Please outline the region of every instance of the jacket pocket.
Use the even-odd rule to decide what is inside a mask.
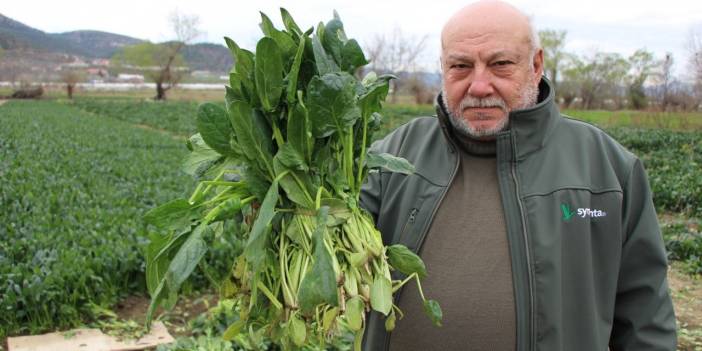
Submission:
[[[622,233],[621,221],[622,205],[622,192],[614,190],[596,193],[581,188],[577,189],[560,189],[547,194],[529,196],[523,199],[530,247],[533,260],[536,324],[538,349],[553,350],[606,350],[611,329],[621,253]]]
[[[414,252],[418,252],[420,237],[422,236],[421,229],[421,224],[419,223],[424,216],[426,216],[425,211],[422,207],[424,203],[424,199],[418,199],[405,213],[405,220],[402,226],[397,243],[404,245]]]

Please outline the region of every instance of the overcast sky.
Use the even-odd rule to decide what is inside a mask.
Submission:
[[[222,36],[230,36],[242,46],[252,48],[261,34],[258,29],[259,11],[266,12],[280,28],[279,6],[288,9],[301,27],[306,28],[331,18],[334,8],[339,12],[349,37],[355,38],[363,45],[370,42],[375,35],[392,32],[397,26],[408,36],[420,37],[429,36],[424,62],[429,70],[438,70],[439,33],[444,22],[457,10],[471,1],[440,0],[416,2],[414,6],[407,0],[358,0],[352,1],[330,0],[282,1],[256,0],[241,1],[129,0],[115,1],[73,0],[51,1],[47,0],[17,1],[5,0],[0,7],[0,13],[38,29],[51,33],[85,29],[106,31],[154,41],[168,40],[174,38],[167,19],[169,14],[176,9],[181,13],[199,15],[203,35],[198,41],[223,43]],[[686,48],[688,33],[694,28],[702,34],[702,0],[670,0],[662,1],[626,0],[513,0],[513,4],[531,16],[537,29],[558,29],[567,31],[567,51],[583,55],[596,51],[616,52],[628,56],[639,48],[647,48],[659,58],[667,52],[673,52],[677,73],[685,72],[689,54]]]

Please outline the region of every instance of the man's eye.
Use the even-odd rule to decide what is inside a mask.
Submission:
[[[455,68],[462,69],[468,68],[468,65],[464,64],[453,64],[451,67],[451,68]]]
[[[507,60],[502,60],[494,63],[493,65],[498,66],[505,66],[511,64],[512,64],[512,62]]]

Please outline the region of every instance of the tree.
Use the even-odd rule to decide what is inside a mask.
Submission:
[[[694,88],[698,106],[702,103],[702,35],[699,31],[691,30],[688,39],[688,49],[690,53],[689,65]]]
[[[579,87],[578,94],[583,102],[583,108],[588,109],[603,106],[606,101],[610,99],[619,104],[621,100],[622,93],[620,88],[629,69],[629,63],[617,53],[609,53],[597,52],[593,56],[582,59],[576,56],[571,56],[569,66],[564,72],[564,75],[570,82]]]
[[[199,18],[193,15],[183,15],[175,11],[168,18],[176,37],[175,41],[155,44],[150,42],[145,42],[126,47],[113,56],[114,64],[120,67],[133,68],[144,72],[144,77],[156,83],[156,100],[165,100],[167,91],[178,84],[187,70],[185,61],[180,53],[183,47],[198,37],[201,33],[198,28]]]
[[[69,69],[61,72],[61,81],[66,84],[66,90],[68,99],[72,99],[74,90],[76,84],[84,80],[85,80],[85,76],[83,72],[77,70]]]
[[[376,35],[366,47],[370,63],[369,69],[379,73],[387,73],[394,74],[400,78],[391,81],[391,101],[396,102],[398,92],[402,87],[406,77],[408,82],[413,81],[414,89],[419,88],[415,85],[421,82],[418,77],[414,77],[418,68],[418,61],[425,49],[428,38],[427,34],[419,38],[404,34],[400,28],[396,27],[390,36],[382,35]]]
[[[558,82],[558,75],[562,68],[563,61],[566,57],[566,53],[563,51],[565,44],[565,38],[568,33],[564,30],[543,30],[538,33],[540,40],[542,49],[544,50],[544,70],[547,76],[551,81],[556,91],[558,92],[557,86]]]
[[[664,59],[659,62],[659,71],[656,75],[656,79],[658,84],[659,100],[661,105],[661,109],[664,111],[671,105],[672,99],[672,90],[674,82],[673,72],[674,60],[672,53],[667,52]]]
[[[641,109],[646,107],[647,103],[647,99],[644,88],[644,84],[652,73],[656,65],[654,58],[652,53],[643,49],[639,49],[628,58],[631,69],[628,85],[628,96],[631,107],[635,109]]]

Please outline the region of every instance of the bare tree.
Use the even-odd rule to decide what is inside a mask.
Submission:
[[[656,75],[656,80],[658,84],[659,98],[662,110],[665,111],[671,103],[672,95],[672,88],[674,81],[673,73],[674,59],[672,53],[668,52],[663,60],[660,61],[659,66],[659,71]]]
[[[414,88],[425,89],[417,87],[416,83],[421,83],[415,75],[419,67],[418,61],[426,48],[428,38],[427,34],[418,38],[414,36],[405,35],[399,27],[396,27],[389,36],[384,35],[376,35],[366,47],[370,63],[369,68],[378,73],[389,73],[397,75],[400,79],[391,81],[391,101],[396,103],[398,91],[402,88],[406,75],[408,81],[414,80]]]
[[[72,99],[74,91],[76,84],[84,80],[85,80],[85,74],[79,70],[69,69],[61,72],[61,82],[65,83],[66,91],[68,99]]]
[[[202,32],[198,29],[199,19],[196,15],[184,15],[174,10],[168,18],[176,37],[175,41],[157,44],[148,42],[136,44],[125,48],[112,57],[116,66],[132,66],[144,71],[144,76],[156,84],[156,100],[165,100],[167,91],[177,85],[183,77],[185,62],[180,53],[185,46],[195,40]]]
[[[689,34],[688,41],[688,49],[690,53],[689,66],[698,106],[702,104],[702,32],[692,29]]]

